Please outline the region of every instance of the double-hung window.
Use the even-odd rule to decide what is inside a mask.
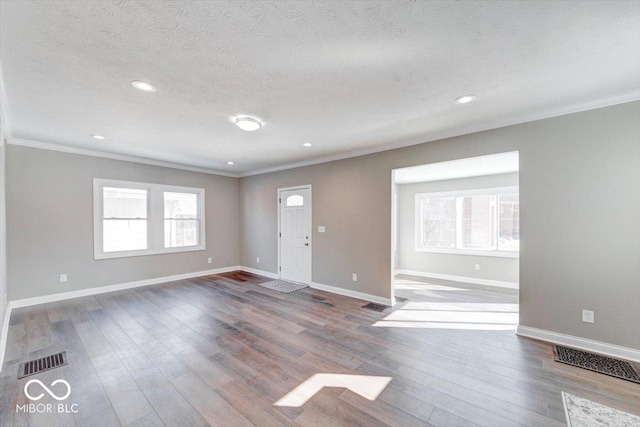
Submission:
[[[179,252],[199,250],[205,250],[204,197],[204,189],[102,179],[95,178],[94,183],[94,259],[100,259]]]
[[[441,193],[424,193],[416,194],[416,251],[514,257],[519,257],[519,196],[518,187],[506,187],[477,190],[471,190]]]

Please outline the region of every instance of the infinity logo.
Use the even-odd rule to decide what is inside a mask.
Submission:
[[[64,400],[68,398],[71,392],[71,388],[68,382],[59,378],[49,385],[52,387],[59,383],[65,384],[67,388],[67,392],[61,398],[54,393],[43,383],[39,380],[35,379],[32,379],[25,384],[24,388],[24,392],[27,397],[31,400],[39,400],[45,395],[42,393],[37,396],[33,396],[29,393],[28,388],[32,383],[36,383],[40,385],[50,396],[59,401]]]

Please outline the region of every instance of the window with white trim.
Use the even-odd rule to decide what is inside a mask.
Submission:
[[[498,188],[440,193],[424,193],[416,194],[416,251],[514,257],[519,257],[519,187]]]
[[[102,179],[95,178],[94,183],[94,259],[102,259],[201,250],[205,250],[204,196],[205,189]]]

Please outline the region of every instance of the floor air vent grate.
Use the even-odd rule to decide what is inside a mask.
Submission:
[[[632,382],[640,384],[640,377],[636,368],[629,362],[576,349],[555,345],[554,348],[554,359],[558,362],[578,367]]]
[[[384,310],[388,308],[389,307],[381,304],[373,303],[369,303],[365,305],[364,304],[363,308],[379,312],[383,312]]]
[[[19,366],[18,379],[19,379],[56,368],[62,366],[67,365],[67,360],[66,351],[48,356],[22,363]]]

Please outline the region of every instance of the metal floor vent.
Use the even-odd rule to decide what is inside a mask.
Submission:
[[[558,345],[554,345],[554,359],[558,362],[578,367],[632,382],[640,384],[640,376],[637,370],[632,363],[626,361],[584,351]]]
[[[384,310],[388,308],[388,306],[380,304],[374,303],[369,303],[365,305],[364,304],[363,308],[379,312],[383,312]]]
[[[48,356],[22,363],[19,364],[18,379],[19,379],[56,368],[68,364],[67,359],[66,351]]]

